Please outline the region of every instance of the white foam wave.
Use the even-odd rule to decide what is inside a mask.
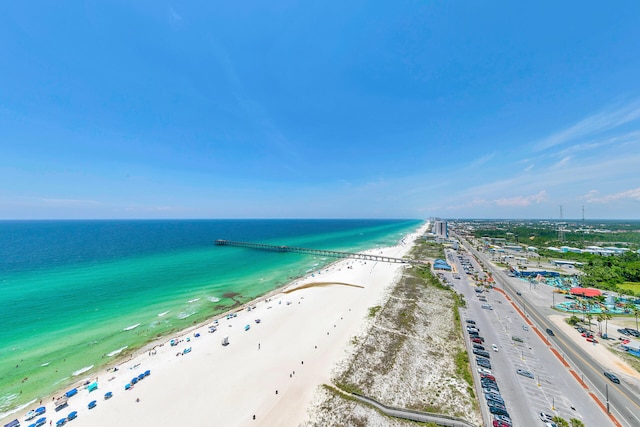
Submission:
[[[176,317],[181,320],[184,319],[185,319],[191,316],[197,312],[195,311],[184,311],[186,312],[182,312]]]
[[[166,311],[158,314],[158,317],[162,317],[169,313],[171,311],[169,310]]]
[[[196,302],[200,300],[200,298],[194,298],[196,299],[189,300],[188,303],[192,303]]]
[[[128,348],[128,346],[124,346],[124,347],[118,349],[111,352],[106,355],[110,357],[111,357],[116,355],[120,353],[127,348]]]
[[[42,364],[41,363],[41,367],[45,367],[49,365],[50,363],[51,362],[46,362]]]
[[[93,365],[89,365],[91,366],[84,367],[72,373],[74,374],[71,375],[76,376],[80,375],[90,370],[95,366]]]
[[[0,412],[0,419],[4,419],[6,417],[15,413],[23,410],[37,401],[38,400],[34,399],[18,407],[14,408],[9,411],[5,412]],[[14,393],[0,397],[0,409],[5,407],[10,406],[11,402],[12,402],[19,397],[19,394]]]
[[[220,298],[214,297],[208,297],[209,301],[215,303],[220,301]]]
[[[123,331],[127,331],[132,330],[140,326],[140,323],[138,323],[127,327],[123,329]]]

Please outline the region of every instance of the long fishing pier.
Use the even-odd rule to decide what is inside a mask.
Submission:
[[[420,261],[371,254],[346,252],[286,246],[246,242],[233,241],[227,240],[219,239],[215,241],[215,246],[226,246],[239,247],[274,252],[287,253],[287,252],[307,254],[338,258],[348,258],[371,261],[378,262],[383,262],[409,264],[416,264],[423,265],[424,263]]]

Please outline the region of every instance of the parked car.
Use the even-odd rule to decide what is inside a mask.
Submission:
[[[608,379],[617,384],[620,384],[620,382],[619,378],[615,375],[609,372],[606,372],[605,370],[604,374]]]
[[[512,336],[512,340],[518,342],[522,343],[523,341],[523,339],[517,336]]]
[[[523,324],[522,327],[522,328],[524,331],[528,331],[528,326]]]
[[[534,377],[534,375],[530,372],[526,370],[518,369],[516,371],[517,375],[518,374],[522,376],[524,376],[533,379]]]
[[[491,364],[489,360],[484,358],[478,357],[476,359],[476,364],[479,366],[489,369],[491,369]]]
[[[598,343],[598,340],[596,339],[592,336],[587,338],[586,339],[587,342]]]
[[[485,395],[485,400],[488,402],[494,402],[500,405],[504,406],[505,403],[503,399],[500,397],[490,393],[486,394]]]
[[[480,373],[481,379],[485,379],[483,378],[494,380],[494,381],[496,380],[494,376],[490,374],[482,373]]]
[[[492,310],[492,306],[489,304],[483,304],[482,303],[481,308],[489,310]]]
[[[492,414],[497,415],[509,416],[509,413],[505,410],[507,409],[497,407],[495,406],[489,405],[489,410]]]
[[[492,372],[490,370],[480,367],[478,369],[477,367],[477,372],[481,375],[492,375]]]
[[[540,412],[539,415],[540,419],[544,422],[548,422],[553,421],[553,416],[549,414],[542,412]]]
[[[494,352],[498,352],[498,348],[496,344],[492,344],[492,348]]]
[[[510,418],[506,416],[500,415],[494,415],[494,422],[498,421],[496,422],[502,423],[502,426],[500,426],[500,424],[497,425],[501,427],[506,426],[510,427],[512,426],[512,422]],[[494,427],[496,427],[495,425],[494,423]]]
[[[473,349],[484,350],[485,350],[485,347],[479,344],[475,343],[473,345]]]
[[[467,323],[475,325],[476,323],[474,320],[468,319],[467,318],[466,323]]]
[[[481,356],[486,358],[490,358],[490,353],[489,353],[486,351],[475,349],[474,348],[473,353],[476,355]]]
[[[472,337],[471,340],[472,342],[476,343],[480,343],[484,342],[479,338],[481,337]]]

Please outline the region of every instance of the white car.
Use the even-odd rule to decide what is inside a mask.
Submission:
[[[494,352],[498,352],[498,348],[496,344],[492,344],[492,348]]]
[[[492,371],[491,370],[480,367],[477,370],[478,373],[481,374],[488,375],[492,375]]]

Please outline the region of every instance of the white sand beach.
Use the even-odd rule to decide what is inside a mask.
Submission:
[[[55,413],[51,397],[47,402],[47,425],[64,417],[73,410],[78,411],[78,418],[71,423],[76,426],[110,427],[174,425],[191,426],[218,425],[241,426],[296,426],[308,419],[307,409],[319,385],[330,382],[332,370],[346,354],[350,341],[365,325],[369,307],[375,306],[407,265],[346,259],[291,284],[277,293],[252,303],[252,310],[242,309],[233,319],[219,318],[216,332],[207,332],[213,320],[184,332],[181,336],[169,337],[152,350],[148,348],[132,359],[118,366],[118,371],[105,371],[97,374],[99,389],[92,392],[82,389],[69,400],[69,406]],[[423,228],[403,239],[403,243],[393,247],[377,249],[370,252],[400,258],[409,251],[415,238],[422,234]],[[150,369],[151,374],[126,391],[125,386],[132,378]],[[97,400],[97,406],[89,411],[87,403]],[[176,347],[169,344],[170,338],[181,340]],[[228,337],[229,346],[220,345],[223,337]],[[106,401],[103,397],[109,390],[114,395]],[[295,289],[311,282],[320,285]],[[181,354],[185,348],[192,348],[188,354]]]

